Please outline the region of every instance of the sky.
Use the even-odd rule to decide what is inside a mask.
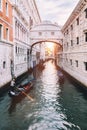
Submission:
[[[43,21],[47,20],[53,22],[51,23],[55,23],[55,22],[59,24],[57,25],[63,26],[69,17],[73,10],[76,6],[79,1],[80,0],[35,0],[37,5],[40,16],[42,21]]]

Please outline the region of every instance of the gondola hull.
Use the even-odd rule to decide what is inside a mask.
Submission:
[[[33,83],[29,83],[27,84],[22,87],[18,86],[20,87],[15,87],[15,89],[13,90],[9,90],[8,95],[11,97],[17,97],[24,96],[24,93],[28,93],[31,88],[33,87]]]

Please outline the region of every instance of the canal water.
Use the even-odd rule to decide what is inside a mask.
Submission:
[[[34,83],[33,89],[30,91],[28,95],[32,97],[34,101],[29,100],[27,97],[25,97],[21,99],[13,100],[9,97],[7,92],[1,95],[0,96],[0,130],[87,130],[87,95],[86,91],[82,91],[79,87],[79,86],[74,83],[67,78],[65,74],[64,77],[64,82],[59,82],[58,70],[56,69],[55,65],[52,61],[48,61],[50,62],[45,63],[45,69],[41,72],[40,72],[36,70],[36,79]],[[24,78],[24,82],[29,78],[27,76],[25,80]]]

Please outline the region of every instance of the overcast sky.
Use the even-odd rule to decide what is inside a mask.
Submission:
[[[80,0],[35,0],[38,8],[39,14],[40,12],[41,19],[42,21],[47,20],[48,20],[54,23],[55,22],[56,22],[60,25],[64,25],[64,24],[70,15],[73,10],[76,6],[79,1]]]

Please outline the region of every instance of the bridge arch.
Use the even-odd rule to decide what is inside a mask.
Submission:
[[[38,41],[34,43],[31,45],[30,54],[32,53],[33,46],[37,45],[38,44],[42,44],[44,42],[45,43],[46,42],[50,43],[51,42],[58,45],[62,50],[63,48],[62,44],[60,44],[60,40],[58,44],[58,40],[56,43],[56,41],[48,40],[50,41],[46,40],[41,40],[43,41]]]

